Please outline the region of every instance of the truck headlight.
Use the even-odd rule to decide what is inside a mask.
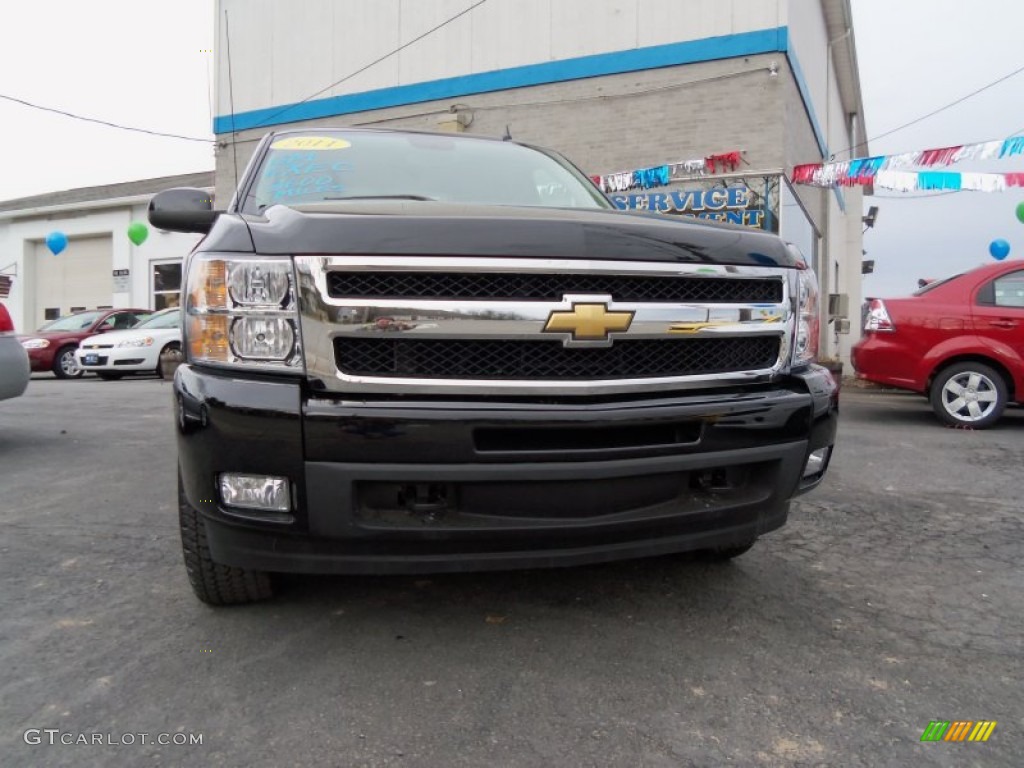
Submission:
[[[226,255],[203,255],[190,261],[186,285],[186,348],[192,361],[225,365],[289,371],[300,371],[302,362],[292,263],[288,257],[233,257]]]
[[[809,267],[797,270],[797,302],[796,325],[792,359],[792,365],[806,365],[816,361],[818,354],[820,321],[818,311],[818,288],[815,274]]]

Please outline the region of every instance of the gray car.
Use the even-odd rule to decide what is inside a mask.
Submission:
[[[26,389],[30,376],[29,362],[27,353],[15,335],[12,321],[4,305],[0,302],[0,400],[16,397],[22,394]]]

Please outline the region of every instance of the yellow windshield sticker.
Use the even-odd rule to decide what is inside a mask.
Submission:
[[[282,150],[331,150],[344,149],[351,146],[350,142],[343,139],[327,137],[307,136],[293,136],[280,139],[271,144],[271,149]]]

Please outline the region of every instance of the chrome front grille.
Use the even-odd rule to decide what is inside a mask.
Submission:
[[[422,379],[494,379],[555,380],[626,379],[691,376],[757,370],[772,367],[779,358],[780,339],[776,336],[621,341],[604,348],[565,348],[560,341],[488,340],[439,340],[408,338],[354,338],[341,336],[334,339],[338,370],[345,374],[374,377],[400,377]]]
[[[301,257],[295,257],[306,373],[317,390],[345,394],[437,394],[592,395],[709,387],[769,380],[787,366],[793,339],[794,323],[789,270],[782,268],[541,259],[438,257]]]
[[[776,303],[783,300],[783,281],[777,276],[752,278],[594,274],[484,272],[480,273],[367,271],[363,272],[331,272],[326,283],[331,299],[444,299],[490,301],[560,301],[565,294],[602,294],[620,302]]]

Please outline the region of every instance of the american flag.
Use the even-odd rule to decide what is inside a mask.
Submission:
[[[0,275],[0,298],[6,298],[9,296],[12,283],[12,277],[5,275]]]

